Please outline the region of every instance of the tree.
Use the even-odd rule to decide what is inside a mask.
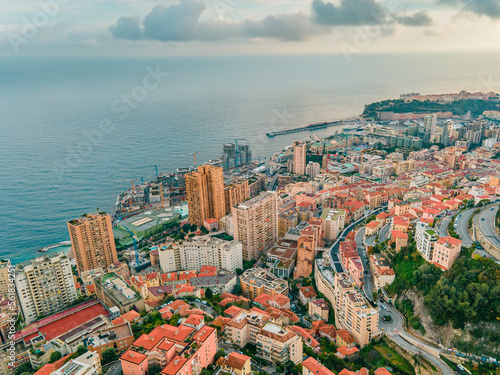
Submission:
[[[113,362],[118,359],[118,357],[114,349],[112,348],[107,348],[101,353],[102,359],[102,363],[105,364]]]
[[[79,346],[78,347],[76,353],[77,353],[79,357],[80,356],[86,353],[88,350],[85,346],[81,345]]]
[[[149,375],[159,375],[161,372],[161,367],[156,365],[152,365],[150,366],[149,367]]]
[[[49,361],[51,363],[53,363],[57,361],[62,358],[62,356],[61,352],[57,351],[53,351],[55,352],[51,353]]]
[[[225,351],[222,347],[221,349],[219,349],[216,353],[214,357],[214,364],[219,358],[224,357],[225,357]]]
[[[236,273],[239,277],[243,272],[243,270],[241,268],[237,268],[236,271]]]
[[[206,288],[205,293],[205,298],[208,300],[212,300],[213,296],[213,290],[212,292],[211,288]]]

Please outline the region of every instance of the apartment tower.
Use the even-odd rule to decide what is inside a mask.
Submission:
[[[70,263],[68,256],[63,253],[46,255],[21,263],[16,266],[16,272],[15,279],[17,294],[19,301],[26,323],[30,323],[35,321],[41,316],[45,316],[56,312],[66,307],[77,298],[77,293]]]
[[[305,175],[306,173],[306,143],[304,142],[295,142],[294,146],[293,161],[293,173],[301,175]]]
[[[191,224],[202,226],[205,220],[210,218],[219,219],[225,216],[226,210],[224,195],[224,188],[223,171],[222,167],[208,165],[199,166],[197,171],[191,172],[185,175],[186,192],[189,211],[189,220]]]
[[[68,228],[79,274],[100,267],[105,270],[112,264],[118,262],[118,259],[113,235],[111,219],[110,215],[103,213],[92,213],[68,222]]]
[[[277,193],[271,191],[263,193],[232,208],[234,235],[234,239],[242,243],[243,247],[243,259],[247,260],[258,259],[263,252],[271,248],[278,239],[278,222]]]

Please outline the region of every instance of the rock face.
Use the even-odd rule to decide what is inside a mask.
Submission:
[[[424,338],[438,344],[442,344],[446,347],[455,347],[458,340],[468,343],[473,343],[473,346],[483,354],[496,355],[500,355],[500,341],[496,338],[500,336],[499,325],[494,323],[469,324],[463,329],[455,329],[449,324],[445,326],[438,326],[434,324],[430,315],[424,303],[424,298],[420,292],[413,289],[405,292],[400,298],[400,300],[408,299],[412,302],[414,310],[414,314],[419,317],[426,331]],[[421,332],[415,331],[410,327],[409,330],[416,335],[421,336]],[[479,338],[477,332],[475,336],[472,333],[479,330]]]
[[[403,299],[409,299],[413,304],[415,315],[419,317],[425,329],[426,333],[424,337],[427,339],[451,348],[453,340],[456,336],[461,334],[461,330],[452,328],[451,324],[444,326],[438,326],[434,325],[431,317],[425,305],[423,296],[418,292],[414,290],[407,290],[402,296]],[[418,335],[422,333],[413,331],[412,332]]]

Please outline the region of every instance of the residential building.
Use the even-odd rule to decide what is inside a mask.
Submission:
[[[129,322],[123,322],[125,323],[118,324],[108,328],[103,329],[90,335],[86,338],[87,348],[91,351],[97,353],[102,359],[102,352],[110,347],[115,350],[116,354],[120,354],[129,348],[134,341],[134,336]]]
[[[288,278],[292,276],[296,258],[297,256],[297,241],[291,240],[280,239],[267,253],[267,265],[270,269],[272,273],[278,277],[283,279]]]
[[[432,262],[433,258],[434,246],[435,243],[438,239],[437,233],[432,229],[431,229],[427,223],[420,222],[416,224],[415,236],[417,249],[424,259],[429,262]]]
[[[302,362],[302,375],[336,375],[332,371],[327,368],[312,357],[308,357],[307,359]]]
[[[400,231],[393,230],[392,232],[391,230],[391,237],[390,241],[394,243],[395,245],[395,251],[398,252],[404,247],[407,246],[408,242],[408,234],[404,232]]]
[[[445,270],[450,269],[460,253],[462,244],[463,243],[461,240],[448,236],[439,238],[434,244],[434,248],[432,262],[436,265]]]
[[[238,205],[232,208],[234,235],[234,240],[242,243],[243,259],[247,260],[258,259],[262,253],[270,249],[276,242],[278,238],[278,225],[277,192],[263,192],[257,196]]]
[[[238,268],[243,269],[242,244],[237,241],[226,241],[206,235],[192,238],[181,243],[169,246],[160,246],[159,251],[159,257],[161,270],[165,273],[180,270],[199,270],[204,266],[213,266],[220,270],[225,270],[231,272],[235,272]]]
[[[52,375],[65,375],[69,374],[74,375],[98,375],[102,374],[101,360],[98,353],[90,351],[74,359],[71,359],[65,364],[61,367],[52,373]]]
[[[85,271],[91,270],[100,267],[105,270],[112,264],[118,262],[118,259],[116,250],[110,215],[103,213],[92,213],[68,222],[67,224],[79,274]]]
[[[305,175],[306,173],[306,142],[295,142],[293,150],[293,173],[301,175]]]
[[[301,361],[303,350],[301,337],[297,333],[293,331],[268,321],[264,326],[257,334],[256,338],[257,354],[260,357],[271,362],[279,363],[283,363],[290,361],[297,363]]]
[[[346,273],[336,273],[334,277],[334,288],[335,294],[334,303],[336,326],[347,330],[354,338],[358,344],[362,347],[368,344],[379,332],[378,328],[379,316],[379,312],[368,305],[361,294],[355,290],[354,286]]]
[[[251,375],[251,357],[235,352],[233,352],[224,357],[218,358],[217,364],[223,370],[229,371],[237,375]]]
[[[226,213],[227,214],[231,213],[231,208],[236,205],[250,198],[249,180],[239,180],[231,183],[224,188],[225,199]]]
[[[225,275],[206,276],[202,276],[190,279],[189,282],[191,286],[205,289],[210,288],[215,293],[221,294],[228,293],[232,292],[237,283],[238,277],[234,274],[223,274]]]
[[[313,287],[311,286],[305,286],[303,287],[299,287],[299,292],[298,296],[301,303],[306,306],[311,301],[316,299],[317,295]]]
[[[390,285],[395,279],[395,274],[394,270],[390,267],[389,262],[386,258],[379,254],[375,254],[370,257],[370,267],[372,272],[373,278],[373,284],[375,291],[385,287],[386,285]]]
[[[48,254],[20,263],[16,267],[15,280],[17,295],[26,324],[36,321],[41,316],[45,316],[56,312],[65,308],[77,298],[77,293],[70,262],[68,256],[63,253]]]
[[[13,284],[14,280],[12,279],[14,275],[12,271],[13,269],[12,264],[11,266],[10,260],[0,260],[0,298],[8,299],[9,297],[8,287]],[[9,277],[10,274],[10,279]]]
[[[114,306],[120,310],[120,314],[124,314],[134,308],[140,312],[144,311],[145,307],[144,302],[139,293],[131,289],[129,285],[114,273],[109,273],[100,278],[95,281],[96,293],[97,298],[110,308]]]
[[[323,219],[323,231],[325,238],[332,241],[337,239],[342,229],[344,229],[346,218],[346,210],[342,209],[325,209],[320,217]]]
[[[324,299],[317,299],[309,301],[308,306],[308,314],[313,317],[317,317],[317,318],[326,322],[328,321],[329,315],[329,309],[328,305]]]
[[[224,190],[223,169],[220,167],[209,165],[198,166],[198,170],[185,174],[186,195],[189,211],[189,220],[191,224],[202,226],[205,220],[210,218],[219,219],[226,215],[226,210]]]
[[[114,273],[121,278],[125,280],[127,280],[130,276],[130,269],[126,263],[122,262],[117,262],[108,266],[107,272],[109,273],[113,272]]]
[[[265,293],[271,296],[274,296],[278,294],[288,295],[288,285],[287,281],[279,278],[266,269],[260,268],[250,268],[240,276],[240,284],[243,296],[254,300],[259,294]]]
[[[315,177],[321,173],[321,167],[319,163],[313,162],[309,162],[306,167],[306,173],[309,177],[310,179],[314,179]]]

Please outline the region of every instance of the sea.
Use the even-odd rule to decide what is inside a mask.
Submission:
[[[272,138],[265,137],[267,132],[361,115],[365,104],[381,100],[399,98],[400,94],[411,92],[427,94],[467,91],[500,91],[499,55],[491,53],[443,54],[408,54],[354,55],[347,59],[342,55],[297,55],[135,58],[17,57],[0,59],[0,258],[9,258],[15,263],[35,257],[39,248],[69,239],[66,221],[96,209],[110,212],[118,194],[136,181],[154,179],[156,165],[161,173],[193,165],[193,157],[185,154],[197,152],[198,163],[221,156],[223,144],[238,139],[251,145],[254,157],[266,161],[272,153],[298,139],[308,139],[313,134],[305,132]],[[332,128],[314,131],[319,136],[329,135],[340,129]]]

